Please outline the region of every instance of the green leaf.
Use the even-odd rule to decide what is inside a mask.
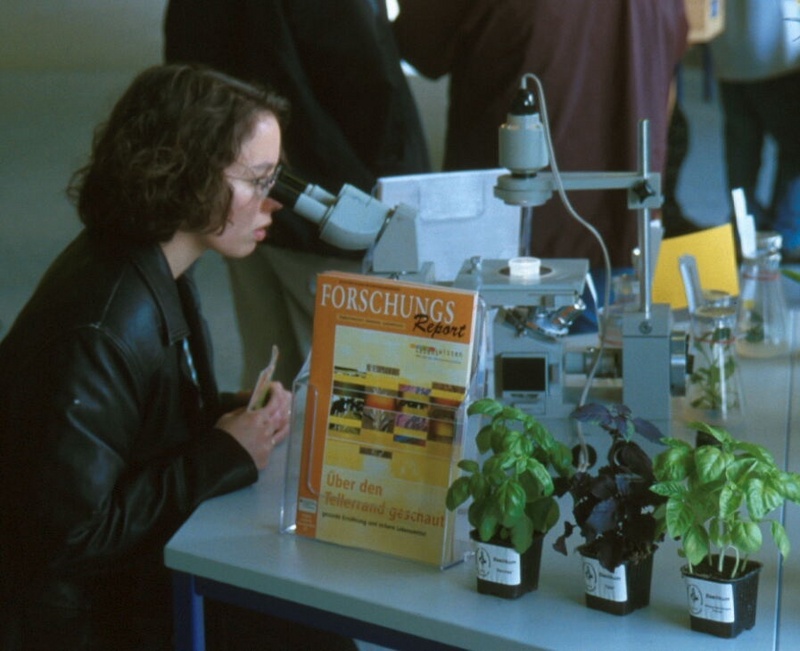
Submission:
[[[493,511],[494,510],[488,509],[483,515],[478,525],[478,532],[482,541],[487,542],[494,536],[499,526],[499,519]]]
[[[734,485],[729,483],[723,487],[719,497],[719,517],[723,519],[729,518],[734,514],[738,512],[743,502],[743,493]]]
[[[468,508],[468,520],[471,526],[477,529],[480,529],[480,524],[483,520],[483,515],[486,510],[486,501],[473,501]]]
[[[525,491],[526,495],[526,502],[530,502],[539,498],[543,495],[543,490],[537,478],[531,473],[527,471],[527,460],[525,460],[525,469],[519,474],[517,478]]]
[[[538,445],[545,446],[550,441],[554,441],[553,437],[544,425],[536,419],[531,418],[526,424],[526,431]]]
[[[490,448],[494,453],[498,453],[504,450],[503,444],[507,430],[503,425],[501,421],[493,421],[491,426],[492,430],[490,441]]]
[[[499,467],[506,471],[512,470],[516,463],[517,459],[517,455],[509,451],[505,451],[500,453],[495,457],[498,459]]]
[[[464,459],[458,462],[458,467],[465,471],[469,473],[474,473],[479,472],[480,468],[479,464],[475,460]]]
[[[754,471],[756,462],[751,458],[747,457],[734,460],[728,467],[726,471],[726,475],[729,481],[739,484],[743,483],[745,477],[750,473]]]
[[[761,529],[756,523],[747,521],[737,521],[731,528],[731,544],[745,554],[751,554],[760,550],[763,542]]]
[[[571,477],[575,471],[572,461],[572,452],[567,446],[557,442],[550,454],[552,464],[558,474],[563,477]]]
[[[764,446],[750,442],[738,441],[734,449],[745,452],[757,460],[765,463],[772,467],[776,467],[775,461],[772,455]]]
[[[677,481],[666,481],[653,484],[649,489],[656,494],[668,497],[682,497],[686,492],[686,490],[682,483]]]
[[[488,486],[487,491],[491,490],[503,484],[507,479],[506,473],[496,464],[488,469],[484,466],[483,476],[485,477]]]
[[[470,494],[470,478],[462,476],[454,481],[446,493],[446,506],[448,510],[453,511],[467,500]]]
[[[524,457],[528,457],[535,453],[535,446],[533,442],[530,437],[526,436],[521,436],[519,442],[519,454]]]
[[[468,415],[480,414],[493,417],[503,411],[503,404],[491,398],[483,398],[472,403],[468,408]]]
[[[552,477],[544,466],[535,459],[532,458],[527,460],[527,470],[535,479],[541,489],[541,494],[546,495],[551,495],[554,489]]]
[[[729,432],[723,428],[715,427],[706,423],[696,421],[688,424],[688,428],[703,432],[710,435],[721,443],[731,442],[732,438]]]
[[[476,440],[477,448],[480,454],[484,454],[490,450],[492,446],[492,438],[494,431],[490,423],[481,428],[476,436]]]
[[[748,509],[751,517],[755,520],[761,520],[769,513],[783,504],[784,499],[781,493],[777,490],[767,480],[766,482],[756,477],[749,480],[744,487]]]
[[[705,557],[709,555],[709,542],[707,533],[703,527],[699,525],[694,525],[688,529],[683,537],[682,542],[683,549],[690,564],[696,565],[702,562]]]
[[[489,484],[487,479],[482,473],[474,473],[469,479],[469,492],[475,500],[480,500],[485,498],[489,490]]]
[[[694,523],[694,515],[690,506],[678,499],[672,498],[667,502],[665,518],[670,537],[677,538],[684,536]]]
[[[692,493],[688,499],[694,510],[697,514],[695,518],[699,523],[719,516],[720,510],[719,497],[721,492],[722,486],[718,485],[716,490],[708,494],[703,494],[701,489]]]
[[[514,465],[515,461],[515,456],[506,452],[499,452],[487,459],[484,463],[483,470],[485,474],[491,475],[497,473],[505,476],[505,471]]]
[[[657,480],[661,482],[670,481],[680,481],[687,477],[691,468],[692,460],[692,451],[690,447],[676,446],[672,446],[657,455],[654,460],[653,467],[654,474]]]
[[[800,474],[794,473],[780,472],[780,484],[782,488],[782,492],[785,498],[797,503],[800,502]]]
[[[672,448],[681,448],[687,451],[691,451],[693,449],[691,445],[687,442],[681,439],[676,438],[672,437],[665,437],[660,440],[666,446]]]
[[[520,443],[523,438],[522,434],[516,430],[507,430],[503,435],[501,439],[501,449],[510,454],[517,456],[520,454]]]
[[[519,421],[524,423],[530,418],[525,412],[520,409],[516,407],[510,406],[505,406],[502,410],[502,417],[507,420]]]
[[[511,541],[515,549],[519,554],[523,553],[531,546],[534,533],[534,527],[529,517],[525,516],[511,529]]]
[[[524,513],[526,498],[525,492],[521,485],[515,481],[507,481],[505,485],[500,487],[496,495],[496,504],[499,511],[502,525],[506,527],[511,527]]]
[[[715,446],[705,445],[696,449],[694,457],[696,472],[699,479],[705,483],[710,483],[722,478],[729,460],[729,456]]]
[[[787,557],[789,554],[791,549],[789,539],[784,527],[779,521],[773,520],[771,523],[771,534],[782,556]]]
[[[706,528],[710,544],[719,548],[725,548],[731,545],[731,536],[725,522],[714,516],[709,522]]]
[[[558,502],[553,497],[544,497],[531,502],[526,505],[526,513],[533,523],[534,530],[542,533],[546,533],[559,521],[560,513]]]

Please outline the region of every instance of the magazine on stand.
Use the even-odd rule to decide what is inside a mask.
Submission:
[[[457,429],[475,365],[478,346],[478,297],[476,292],[341,272],[328,272],[318,276],[309,382],[300,461],[295,532],[300,535],[442,565],[447,564],[452,544],[452,515],[445,509],[445,496],[454,468]]]

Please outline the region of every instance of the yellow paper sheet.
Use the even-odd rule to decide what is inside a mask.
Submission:
[[[723,290],[736,297],[739,292],[738,273],[732,224],[727,224],[722,226],[711,228],[696,233],[662,240],[653,282],[653,303],[669,303],[673,309],[682,309],[687,307],[686,294],[679,267],[679,258],[683,255],[693,255],[696,259],[701,284],[704,290]]]

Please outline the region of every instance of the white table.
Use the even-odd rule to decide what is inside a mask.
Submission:
[[[785,523],[795,544],[795,553],[783,564],[771,540],[767,540],[758,558],[764,565],[760,579],[756,626],[730,641],[691,631],[676,542],[667,540],[656,553],[650,606],[622,618],[585,608],[580,563],[576,554],[566,558],[552,550],[555,530],[546,537],[539,589],[512,602],[476,593],[472,564],[464,563],[443,571],[427,565],[280,533],[279,527],[285,450],[278,451],[257,485],[205,502],[165,547],[165,564],[175,572],[179,651],[203,650],[202,601],[204,594],[334,630],[387,647],[414,649],[464,648],[485,651],[605,649],[675,650],[680,649],[767,651],[795,649],[800,642],[800,506],[788,505]],[[753,438],[769,446],[780,465],[788,462],[792,470],[800,469],[800,442],[789,435],[800,436],[800,365],[797,352],[800,339],[800,319],[794,318],[794,354],[790,361],[740,360],[748,400],[747,427]],[[570,511],[566,497],[561,511]]]

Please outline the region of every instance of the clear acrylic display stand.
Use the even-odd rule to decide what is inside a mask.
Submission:
[[[327,414],[320,409],[315,398],[317,393],[309,381],[311,356],[310,354],[294,382],[291,430],[287,445],[284,492],[281,508],[280,529],[282,533],[295,534],[301,462],[304,448],[303,441],[307,418],[326,418]],[[469,430],[479,426],[475,419],[468,419],[466,413],[468,405],[485,394],[485,373],[481,363],[483,346],[485,345],[484,328],[485,311],[481,303],[477,320],[475,358],[473,364],[472,379],[464,401],[456,412],[454,436],[452,448],[448,486],[461,472],[457,465],[462,458],[473,455],[475,432]],[[452,513],[443,506],[445,533],[438,565],[442,570],[461,562],[473,549],[470,538],[465,506]]]

